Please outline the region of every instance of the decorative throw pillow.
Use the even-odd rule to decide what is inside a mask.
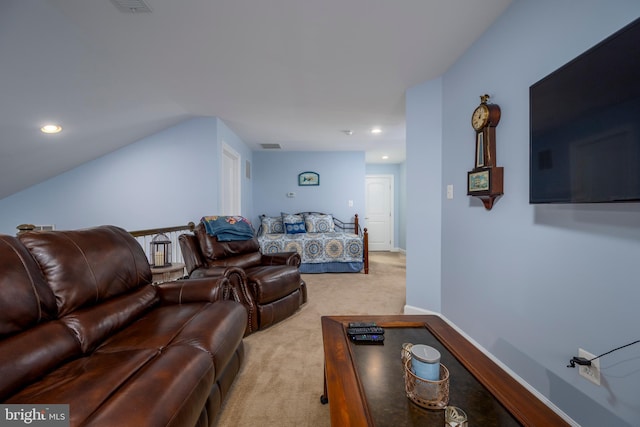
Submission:
[[[306,214],[304,216],[306,231],[309,233],[319,233],[334,232],[334,223],[333,218],[331,214]]]
[[[282,216],[277,217],[273,217],[261,216],[262,234],[280,234],[284,233],[284,229],[283,225]]]
[[[302,215],[282,213],[282,219],[284,230],[288,234],[306,233],[305,223]]]
[[[291,234],[306,233],[305,225],[303,221],[298,223],[289,223],[285,224],[285,230],[287,234]]]

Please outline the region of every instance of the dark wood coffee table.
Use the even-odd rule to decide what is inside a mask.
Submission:
[[[392,316],[325,316],[321,318],[325,359],[325,389],[320,401],[329,403],[332,426],[340,427],[355,426],[444,426],[444,414],[442,410],[430,410],[422,408],[408,399],[405,393],[401,357],[401,346],[403,342],[422,343],[437,348],[442,356],[441,362],[450,370],[450,404],[461,408],[468,414],[470,425],[483,426],[568,426],[568,423],[439,317],[432,315],[396,315]],[[347,323],[371,321],[385,328],[385,341],[383,345],[351,343],[346,333]]]

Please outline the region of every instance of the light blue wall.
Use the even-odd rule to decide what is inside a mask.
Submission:
[[[366,175],[393,175],[394,185],[394,205],[393,209],[394,225],[394,241],[392,245],[392,249],[406,249],[406,237],[402,234],[400,226],[402,219],[405,215],[404,208],[404,189],[402,186],[404,183],[403,175],[404,170],[401,164],[366,164]]]
[[[565,367],[580,346],[597,355],[637,339],[640,320],[638,274],[638,256],[640,252],[640,204],[609,205],[528,205],[529,118],[528,93],[529,86],[639,16],[640,2],[627,0],[537,1],[516,0],[505,13],[442,78],[442,182],[437,203],[442,206],[442,273],[426,270],[419,261],[429,259],[433,254],[411,242],[412,232],[408,233],[408,278],[422,272],[421,281],[407,280],[407,303],[428,309],[436,305],[430,301],[441,299],[442,313],[582,426],[640,425],[640,344],[601,358],[603,384],[599,387],[578,376],[578,370]],[[497,130],[497,163],[505,168],[505,194],[489,212],[479,202],[466,196],[466,172],[473,167],[474,133],[470,126],[470,115],[485,92],[502,108],[502,118]],[[424,171],[420,166],[428,161],[423,147],[432,130],[423,125],[424,109],[439,103],[438,94],[424,89],[439,82],[434,80],[410,89],[407,96],[409,231],[418,212],[411,202],[418,193],[411,185],[424,180]],[[454,184],[454,200],[444,199],[445,184]],[[423,283],[441,282],[441,293]],[[421,239],[431,238],[421,229]]]
[[[250,158],[250,152],[238,138],[217,118],[194,118],[121,149],[75,168],[58,176],[1,200],[0,205],[0,233],[15,234],[17,225],[22,223],[53,224],[59,229],[73,229],[104,224],[114,224],[130,230],[172,226],[198,220],[201,216],[218,212],[218,176],[220,156],[219,140],[224,139],[245,157]],[[250,182],[242,182],[246,190],[244,200],[248,205],[247,212],[251,212],[251,193]]]
[[[402,249],[406,251],[407,245],[406,241],[407,231],[406,223],[407,211],[407,190],[406,167],[406,162],[403,162],[400,166],[400,194],[399,199],[400,205],[399,209],[400,213],[398,221],[399,235],[398,246]]]
[[[263,214],[274,216],[284,212],[316,211],[330,213],[340,220],[350,221],[356,213],[362,218],[365,210],[365,159],[364,152],[285,152],[255,151],[253,155],[254,164],[253,187],[255,217],[251,219],[259,226],[257,215]],[[318,172],[320,176],[320,186],[298,186],[298,174],[306,171]],[[296,193],[296,197],[290,198],[285,195],[290,192]],[[353,207],[348,206],[349,200],[353,200]]]
[[[443,195],[442,184],[442,83],[441,78],[418,85],[406,93],[406,133],[407,137],[406,190],[407,197],[406,222],[407,278],[406,301],[407,305],[431,311],[441,312],[441,232]]]

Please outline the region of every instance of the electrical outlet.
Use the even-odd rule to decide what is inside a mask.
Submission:
[[[446,186],[446,195],[447,199],[453,199],[453,186],[454,185],[450,184]]]
[[[578,366],[579,371],[580,375],[599,386],[601,383],[600,373],[599,358],[591,361],[591,366]],[[583,357],[588,360],[594,359],[596,356],[580,348],[578,350],[578,357]]]

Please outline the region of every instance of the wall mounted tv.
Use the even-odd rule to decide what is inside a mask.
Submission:
[[[640,18],[633,22],[530,87],[530,203],[573,203],[640,202]]]

